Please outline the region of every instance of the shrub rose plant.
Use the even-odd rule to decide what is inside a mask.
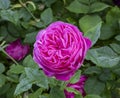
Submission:
[[[0,98],[120,98],[120,0],[0,0]]]

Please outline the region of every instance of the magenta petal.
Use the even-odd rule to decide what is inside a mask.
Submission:
[[[72,77],[74,73],[72,72],[68,72],[70,73],[62,74],[55,74],[56,79],[60,80],[67,81]]]
[[[89,38],[85,38],[85,39],[87,46],[88,50],[92,45],[92,43],[90,39]]]

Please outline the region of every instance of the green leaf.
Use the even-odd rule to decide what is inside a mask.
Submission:
[[[46,76],[45,76],[43,72],[37,69],[29,68],[25,68],[25,73],[26,71],[27,78],[32,79],[30,80],[35,82],[33,83],[40,87],[45,88],[47,89],[48,87],[48,80]]]
[[[23,65],[29,67],[34,68],[38,68],[38,66],[33,60],[32,56],[30,55],[28,55],[23,61]]]
[[[102,69],[96,66],[91,66],[93,67],[89,67],[83,72],[86,74],[100,74],[102,70],[100,70]]]
[[[24,79],[23,78],[17,86],[14,93],[16,95],[18,95],[24,92],[25,91],[29,90],[32,86],[32,82],[34,81],[29,80],[31,79],[25,78]]]
[[[100,37],[99,39],[102,40],[106,40],[111,38],[115,33],[112,29],[110,25],[106,24],[102,24]]]
[[[7,92],[6,93],[7,98],[14,98],[14,93],[16,86],[17,85],[11,85],[11,86]]]
[[[114,80],[115,78],[112,72],[108,69],[106,69],[104,68],[102,73],[100,74],[99,78],[101,81],[106,82],[109,80]]]
[[[39,95],[39,98],[50,98],[49,95],[50,94],[46,94],[42,95]]]
[[[0,0],[0,9],[5,9],[9,8],[10,4],[10,0]]]
[[[89,30],[93,28],[100,23],[101,23],[101,18],[99,16],[95,15],[90,15],[92,16],[88,15],[86,15],[79,20],[79,25],[83,32],[85,33],[89,31]]]
[[[112,98],[111,94],[111,90],[106,89],[101,96],[103,97],[101,98]]]
[[[99,16],[95,15],[94,16],[92,15],[93,16],[87,15],[83,17],[79,20],[79,25],[82,30],[83,31],[85,36],[90,38],[92,42],[92,45],[94,45],[97,41],[100,36],[100,31],[102,23],[101,18]]]
[[[25,43],[28,43],[33,44],[35,41],[36,36],[38,32],[34,32],[26,34],[26,36],[24,40]],[[31,40],[31,38],[32,38],[32,39]]]
[[[101,2],[96,2],[92,4],[91,3],[90,9],[90,13],[99,12],[109,7],[110,6],[106,4]]]
[[[0,41],[2,41],[4,38],[5,37],[0,37]]]
[[[10,68],[9,72],[10,71],[12,73],[19,74],[24,72],[24,67],[20,65],[17,65],[13,64]]]
[[[7,71],[7,76],[6,77],[7,81],[13,82],[14,83],[18,83],[19,81],[18,82],[19,78],[18,75],[11,73],[9,72],[11,71]]]
[[[119,76],[120,76],[120,62],[118,65],[112,68],[111,67],[111,71]]]
[[[110,12],[109,10],[106,16],[106,22],[112,25],[116,24],[116,22],[118,22],[119,18],[120,20],[120,9],[116,6],[112,8],[111,8]],[[118,25],[119,24],[117,24],[117,25]]]
[[[4,95],[10,88],[10,83],[7,83],[1,87],[0,88],[0,95]]]
[[[45,27],[45,24],[41,21],[37,22],[34,22],[30,24],[34,26],[35,26],[39,28],[41,28]]]
[[[54,3],[58,0],[41,0],[44,1],[46,6],[48,7],[52,6],[50,5]]]
[[[6,79],[5,75],[1,74],[0,75],[0,87],[2,87],[5,83]]]
[[[43,90],[43,88],[41,88],[37,89],[34,93],[29,94],[29,97],[27,98],[39,98],[39,97],[41,94]],[[41,98],[41,97],[40,96],[40,98]]]
[[[120,41],[120,35],[118,35],[114,38],[119,41]]]
[[[83,97],[80,93],[79,95],[75,95],[75,98],[83,98]]]
[[[64,91],[61,91],[59,87],[52,87],[50,91],[50,98],[65,98]]]
[[[1,62],[0,64],[0,74],[4,72],[5,71],[5,67]]]
[[[16,38],[20,37],[20,34],[22,33],[17,33],[21,31],[21,30],[20,26],[18,26],[14,24],[9,22],[8,25],[8,31],[10,35]],[[8,39],[9,39],[9,38],[8,37]],[[10,39],[10,41],[11,41],[11,40]]]
[[[79,81],[81,73],[81,70],[78,70],[70,80],[70,83],[75,83]]]
[[[102,98],[100,96],[96,95],[88,95],[83,98]]]
[[[102,47],[94,49],[90,49],[87,54],[86,59],[89,60],[90,60],[98,66],[100,66],[104,68],[109,68],[114,66],[118,64],[120,60],[120,58],[112,49],[107,46],[103,46],[105,47]]]
[[[89,5],[87,4],[89,4],[91,0],[78,0],[78,2],[85,4]]]
[[[0,41],[1,41],[7,37],[8,33],[8,32],[5,26],[1,26],[0,29],[0,33],[1,31],[0,36]]]
[[[120,44],[119,44],[114,43],[110,44],[111,48],[117,53],[120,54]]]
[[[19,20],[19,15],[17,11],[7,10],[2,10],[0,13],[2,19],[5,20],[9,21],[15,24],[17,24]]]
[[[74,0],[67,8],[70,12],[77,13],[88,13],[89,9],[89,7],[88,6],[84,4],[79,2],[78,0]]]
[[[92,78],[88,78],[88,79],[85,83],[85,84],[84,88],[87,94],[95,94],[99,95],[103,92],[105,88],[105,84],[99,81],[94,77],[90,77]],[[96,98],[96,97],[95,96],[95,98]]]
[[[53,9],[49,8],[47,9],[43,12],[42,12],[41,16],[41,20],[42,20],[44,25],[46,25],[50,24],[53,20],[53,15],[52,10]]]
[[[66,87],[65,89],[69,92],[76,94],[80,94],[81,93],[77,90],[71,87]]]

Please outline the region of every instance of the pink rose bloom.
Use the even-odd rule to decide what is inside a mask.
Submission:
[[[19,38],[18,40],[17,38],[17,40],[10,43],[5,49],[6,52],[13,58],[18,61],[25,57],[25,55],[29,52],[30,48],[28,45],[22,45]]]
[[[68,84],[67,87],[70,87],[75,89],[79,91],[82,95],[83,96],[87,95],[86,94],[84,90],[84,86],[85,82],[87,79],[87,77],[83,75],[80,77],[80,79],[77,83],[73,84]],[[64,91],[66,98],[74,98],[75,94],[67,91],[66,90]]]
[[[34,45],[33,56],[34,61],[38,64],[40,68],[42,68],[45,74],[50,77],[53,76],[57,78],[55,79],[62,80],[66,81],[69,80],[72,75],[73,77],[73,75],[78,68],[80,68],[81,64],[82,64],[85,57],[87,51],[90,47],[91,45],[91,41],[87,38],[83,37],[82,33],[81,33],[77,27],[71,24],[59,21],[58,21],[56,22],[55,22],[50,25],[45,29],[40,31],[36,37],[36,41]]]

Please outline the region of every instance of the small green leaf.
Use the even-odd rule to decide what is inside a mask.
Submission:
[[[95,94],[99,95],[103,92],[105,88],[105,84],[99,81],[94,77],[90,77],[92,78],[88,78],[88,80],[86,82],[84,87],[87,94]],[[95,98],[96,98],[96,97],[95,96]]]
[[[5,75],[1,74],[0,75],[0,87],[2,87],[5,83],[6,79]]]
[[[10,83],[11,82],[7,83],[1,87],[0,88],[0,95],[5,95],[5,93],[9,90],[11,85]]]
[[[29,94],[29,98],[39,98],[39,97],[43,91],[43,88],[41,88],[37,89],[34,93]],[[41,97],[40,96],[40,98],[41,98]]]
[[[88,13],[89,9],[90,8],[86,5],[82,3],[78,2],[78,0],[74,0],[67,8],[70,12],[79,13]]]
[[[0,9],[5,9],[9,8],[10,4],[10,0],[0,0]]]
[[[87,5],[92,2],[90,1],[92,0],[79,0],[77,1]]]
[[[5,71],[5,67],[1,62],[0,64],[0,74],[4,72]]]
[[[86,74],[100,74],[102,70],[98,67],[94,66],[90,67],[89,67],[83,72]]]
[[[5,98],[14,98],[14,93],[16,86],[17,85],[11,85],[11,86],[7,92],[6,91],[6,95],[7,97]]]
[[[118,35],[114,38],[119,41],[120,41],[120,35]]]
[[[92,15],[93,16],[87,15],[83,17],[79,20],[79,25],[82,30],[83,31],[85,36],[90,38],[92,42],[92,45],[94,45],[97,41],[100,36],[100,31],[102,23],[101,18],[99,16],[95,15],[94,16]]]
[[[46,6],[48,7],[52,6],[50,5],[54,3],[58,0],[42,0],[44,1]]]
[[[32,79],[30,80],[34,81],[34,85],[35,83],[36,85],[44,88],[48,88],[48,80],[46,76],[45,76],[43,72],[37,69],[29,68],[25,68],[25,73],[26,71],[27,78]]]
[[[77,90],[71,87],[66,87],[65,89],[69,92],[76,94],[80,94],[81,93]]]
[[[112,68],[111,67],[112,72],[118,75],[119,77],[120,75],[120,69],[119,65],[120,67],[120,62],[118,65]]]
[[[37,22],[34,22],[30,24],[34,26],[35,26],[39,28],[41,28],[45,27],[45,24],[41,21]]]
[[[111,38],[115,33],[112,29],[110,25],[106,24],[102,24],[100,37],[99,39],[102,40],[106,40]]]
[[[50,91],[50,98],[65,98],[64,91],[61,91],[59,87],[52,87]]]
[[[70,80],[70,83],[75,83],[79,81],[81,73],[81,70],[78,70]]]
[[[106,22],[112,25],[116,24],[116,23],[120,18],[120,7],[119,9],[117,6],[113,7],[112,7],[110,11],[109,10],[106,16]]]
[[[86,15],[79,20],[79,25],[83,32],[85,33],[89,31],[91,29],[95,27],[95,26],[101,22],[101,18],[99,16],[95,15],[93,15],[89,16],[91,15]]]
[[[39,95],[39,98],[50,98],[49,95],[50,94],[46,94],[42,95]]]
[[[12,73],[19,74],[24,72],[24,67],[20,65],[17,65],[13,64],[10,68],[9,72],[10,71]]]
[[[99,77],[100,80],[104,82],[107,82],[109,80],[114,80],[115,78],[112,72],[108,69],[105,69],[105,67]]]
[[[87,95],[83,98],[102,98],[100,96],[96,95]]]
[[[97,2],[93,3],[90,7],[90,13],[99,12],[109,7],[110,6],[106,4],[101,2]]]
[[[11,22],[15,24],[17,24],[19,20],[19,15],[17,11],[7,10],[2,10],[0,14],[3,20],[6,20]]]
[[[22,6],[21,4],[16,4],[12,6],[12,9],[19,8],[23,7]]]
[[[50,24],[53,20],[53,14],[51,8],[49,8],[45,10],[41,15],[41,20],[42,20],[44,25],[46,25]]]
[[[30,55],[28,55],[23,61],[23,65],[29,67],[34,68],[38,68],[38,66],[33,60],[32,56]]]
[[[119,44],[114,43],[110,44],[111,48],[117,53],[120,54],[120,44]]]
[[[36,36],[38,32],[34,32],[26,34],[26,36],[24,40],[25,43],[29,43],[32,44],[35,42]],[[31,40],[31,38],[32,38],[32,39]]]
[[[32,82],[34,81],[29,80],[31,79],[25,78],[24,79],[23,78],[17,86],[14,93],[16,95],[18,95],[24,92],[25,91],[29,90],[32,86]]]
[[[83,98],[83,96],[81,94],[77,95],[79,94],[75,95],[75,98]]]

